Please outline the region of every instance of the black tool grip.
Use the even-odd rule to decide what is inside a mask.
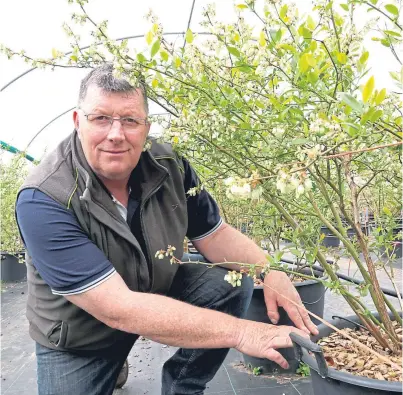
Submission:
[[[310,339],[305,338],[295,333],[291,332],[290,337],[293,343],[294,348],[296,357],[297,360],[301,361],[303,354],[302,348],[303,348],[315,354],[314,355],[318,366],[318,372],[321,377],[324,378],[328,376],[328,367],[321,348],[318,344],[313,343]]]

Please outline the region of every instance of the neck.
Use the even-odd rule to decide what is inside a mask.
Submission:
[[[128,183],[129,177],[128,177],[124,179],[115,180],[107,179],[103,177],[100,177],[101,180],[112,195],[124,205],[126,206],[127,204],[128,197],[129,193],[128,188]]]

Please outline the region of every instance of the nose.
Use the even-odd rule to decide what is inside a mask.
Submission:
[[[118,120],[113,120],[113,122],[107,136],[108,140],[112,141],[116,143],[123,141],[125,139],[125,135],[121,122]]]

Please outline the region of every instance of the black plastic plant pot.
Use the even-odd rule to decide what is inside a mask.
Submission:
[[[26,278],[27,272],[26,264],[19,262],[18,256],[1,252],[1,281],[7,282],[11,282],[20,281]]]
[[[319,334],[310,338],[313,340],[306,339],[294,333],[290,335],[293,342],[296,356],[297,359],[305,363],[310,367],[313,392],[314,395],[337,395],[341,394],[346,395],[389,395],[402,393],[402,383],[398,382],[391,382],[383,380],[379,380],[351,374],[352,373],[342,372],[328,366],[325,359],[320,346],[316,342],[322,338],[327,336],[334,332],[334,330],[322,324],[318,326]],[[339,319],[339,318],[329,321],[332,324],[339,329],[350,328],[356,327],[355,323],[359,323],[361,321],[355,315]],[[374,314],[378,319],[379,315]]]
[[[314,280],[308,280],[294,284],[306,308],[310,311],[322,318],[323,317],[325,294],[326,290],[323,284]],[[270,360],[261,358],[257,358],[244,354],[243,355],[244,362],[247,367],[252,368],[260,367],[263,374],[274,373],[295,373],[299,365],[299,361],[295,357],[293,348],[286,348],[278,350],[289,363],[289,369],[283,369],[277,364]],[[264,286],[256,286],[253,293],[251,302],[245,318],[249,320],[272,324],[267,315],[267,311],[264,299]],[[280,319],[277,325],[286,325],[295,326],[286,313],[283,308],[279,308]],[[324,280],[323,274],[318,271],[314,271],[315,276]],[[310,270],[306,269],[301,273],[311,274]],[[319,324],[318,320],[313,319],[314,324]]]
[[[322,245],[326,247],[339,247],[340,243],[340,239],[338,237],[334,236],[327,235],[322,241]]]
[[[326,226],[321,226],[320,229],[320,233],[326,235],[326,236],[329,235],[329,236],[333,235],[329,228]]]

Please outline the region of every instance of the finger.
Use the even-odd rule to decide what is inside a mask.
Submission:
[[[280,336],[280,335],[273,338],[270,343],[270,347],[274,349],[284,348],[288,348],[293,346],[291,338],[288,336]]]
[[[300,310],[302,310],[303,309],[299,309],[293,305],[289,305],[284,306],[284,308],[290,318],[297,328],[300,329],[308,334],[312,333],[310,331],[305,325],[303,318],[301,317]]]
[[[306,332],[296,328],[292,328],[291,326],[289,333],[294,333],[300,335],[300,336],[305,338],[310,339],[309,333],[308,335]]]
[[[312,321],[306,309],[304,308],[300,308],[299,310],[300,316],[301,316],[306,327],[307,327],[311,334],[316,335],[319,333],[319,332],[316,326]]]
[[[267,298],[266,301],[267,314],[270,320],[273,324],[277,324],[279,319],[279,316],[277,302],[275,298],[273,297],[271,298]]]
[[[285,358],[278,352],[277,351],[273,349],[269,349],[265,356],[268,359],[276,363],[282,367],[282,368],[287,369],[289,368],[289,365]]]

